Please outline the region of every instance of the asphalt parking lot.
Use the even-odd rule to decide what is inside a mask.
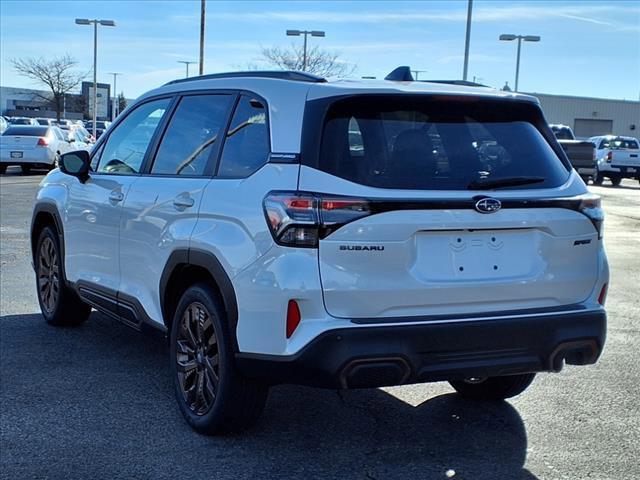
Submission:
[[[0,419],[1,423],[0,478],[14,479],[137,478],[261,478],[446,479],[453,474],[453,479],[640,479],[640,302],[640,185],[626,180],[620,188],[592,187],[603,199],[607,214],[605,236],[612,278],[608,303],[609,325],[607,345],[599,364],[588,367],[567,367],[559,374],[541,374],[524,394],[508,402],[471,404],[458,398],[447,384],[416,385],[384,389],[341,392],[289,386],[274,387],[260,424],[243,435],[212,438],[196,435],[183,421],[173,399],[166,346],[162,339],[146,337],[96,312],[84,326],[74,329],[56,329],[45,324],[38,309],[29,255],[28,231],[33,198],[42,175],[23,176],[14,168],[0,178]]]

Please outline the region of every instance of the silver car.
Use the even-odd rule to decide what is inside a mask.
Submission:
[[[19,165],[25,173],[34,168],[45,168],[50,170],[56,167],[58,159],[62,154],[75,149],[72,141],[66,140],[61,130],[56,127],[23,125],[11,125],[0,137],[0,173],[5,173],[7,167],[11,165]]]

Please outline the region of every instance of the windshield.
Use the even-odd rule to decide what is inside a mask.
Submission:
[[[336,102],[330,109],[325,122],[321,142],[319,168],[326,172],[354,182],[379,188],[440,190],[475,189],[481,184],[499,188],[546,188],[559,186],[567,180],[569,172],[546,140],[525,114],[518,113],[518,107],[507,102],[489,104],[400,98],[396,97],[373,101],[360,97]]]
[[[40,127],[32,126],[34,127],[22,126],[23,127],[17,126],[19,127],[10,127],[2,134],[5,136],[35,136],[42,137],[47,136],[48,131],[48,127]]]

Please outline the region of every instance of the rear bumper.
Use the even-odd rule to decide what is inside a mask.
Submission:
[[[35,164],[42,165],[50,165],[54,163],[55,159],[55,154],[46,148],[26,150],[11,150],[3,148],[0,154],[0,162],[7,165],[31,165]],[[19,158],[14,158],[10,157],[11,151],[22,151],[23,156]]]
[[[379,326],[340,329],[324,332],[294,356],[282,356],[242,353],[236,355],[236,365],[244,375],[274,383],[291,383],[333,388],[362,388],[446,380],[560,370],[564,364],[583,365],[595,363],[601,354],[606,336],[606,315],[604,309],[529,317],[509,317],[492,320],[451,322],[434,324]]]

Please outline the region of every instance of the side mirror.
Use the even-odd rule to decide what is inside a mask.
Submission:
[[[59,166],[60,169],[63,173],[77,177],[82,182],[86,181],[89,177],[90,165],[90,157],[89,152],[82,150],[71,152],[64,154],[60,157]]]
[[[77,140],[73,137],[69,137],[68,141],[69,143],[73,143]]]

